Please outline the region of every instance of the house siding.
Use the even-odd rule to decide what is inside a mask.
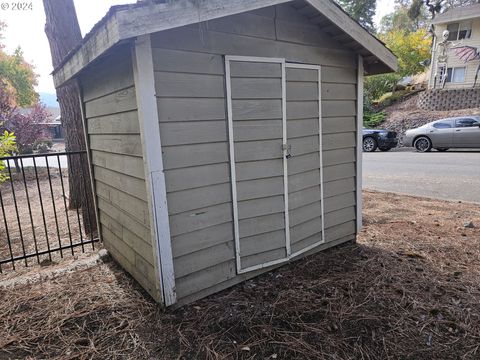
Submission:
[[[472,88],[474,83],[476,73],[480,60],[471,61],[466,63],[455,55],[454,51],[450,49],[448,53],[447,67],[466,67],[465,80],[463,83],[445,83],[444,89],[453,89]],[[452,42],[454,46],[470,46],[480,48],[480,18],[472,19],[472,34],[470,39],[466,39],[459,41],[454,41]],[[442,38],[443,31],[447,30],[447,23],[443,24],[439,24],[435,26],[435,33],[437,40],[437,44]],[[435,76],[435,73],[439,63],[437,58],[438,54],[435,48],[434,59],[434,66],[432,67],[430,83],[433,85],[433,80]],[[477,87],[480,87],[480,81],[477,81]],[[436,88],[440,87],[437,82]],[[459,22],[457,21],[453,21],[452,23]]]
[[[160,302],[160,293],[155,268],[154,253],[151,241],[150,218],[147,200],[147,190],[145,179],[144,165],[133,75],[131,49],[128,45],[118,48],[108,56],[85,71],[81,78],[84,112],[93,170],[93,177],[96,190],[101,235],[105,246],[116,261],[138,281],[156,300]]]
[[[356,55],[346,50],[287,4],[153,34],[152,47],[159,118],[166,182],[177,293],[179,304],[194,300],[256,275],[262,271],[256,271],[241,275],[236,273],[226,107],[224,59],[223,55],[282,57],[288,61],[322,65],[322,106],[325,225],[326,244],[319,246],[317,251],[355,238],[356,130]],[[320,192],[311,190],[291,194],[290,203],[299,207],[314,203]],[[308,104],[292,97],[291,110],[308,119]],[[249,76],[275,79],[275,72],[266,65],[256,74],[251,72]],[[259,163],[244,163],[241,174],[256,173]],[[264,99],[264,112],[268,115],[272,110],[268,99]],[[268,196],[271,206],[276,203],[276,194]],[[248,74],[247,69],[235,69],[240,74]],[[241,180],[249,181],[247,176]]]

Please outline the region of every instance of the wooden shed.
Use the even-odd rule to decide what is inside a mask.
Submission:
[[[167,306],[186,303],[223,289],[305,255],[354,239],[361,225],[361,147],[363,75],[389,72],[396,69],[397,61],[392,53],[330,0],[179,0],[160,3],[153,1],[113,7],[54,72],[56,87],[75,80],[79,85],[102,240],[114,258],[159,302]]]

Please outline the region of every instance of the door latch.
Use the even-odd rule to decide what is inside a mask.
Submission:
[[[285,154],[285,158],[288,159],[290,159],[292,156],[290,152],[291,150],[291,145],[285,144],[282,145],[282,150],[286,152]]]

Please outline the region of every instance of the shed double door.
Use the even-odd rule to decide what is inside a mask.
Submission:
[[[288,63],[283,59],[225,56],[230,159],[237,272],[242,273],[284,262],[323,243],[324,237],[321,108],[321,71],[319,66]]]

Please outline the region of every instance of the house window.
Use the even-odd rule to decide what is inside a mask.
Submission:
[[[447,71],[447,75],[446,82],[457,83],[461,83],[465,82],[465,76],[466,68],[464,67],[455,67],[453,68],[448,68]]]
[[[463,22],[465,23],[460,23],[460,26],[458,39],[460,40],[465,39],[469,39],[471,38],[472,30],[472,23],[470,22]]]
[[[465,39],[469,39],[471,38],[472,30],[472,23],[470,22],[462,22],[460,23],[454,23],[447,25],[447,30],[449,31],[449,35],[448,40],[451,41],[455,41]]]

